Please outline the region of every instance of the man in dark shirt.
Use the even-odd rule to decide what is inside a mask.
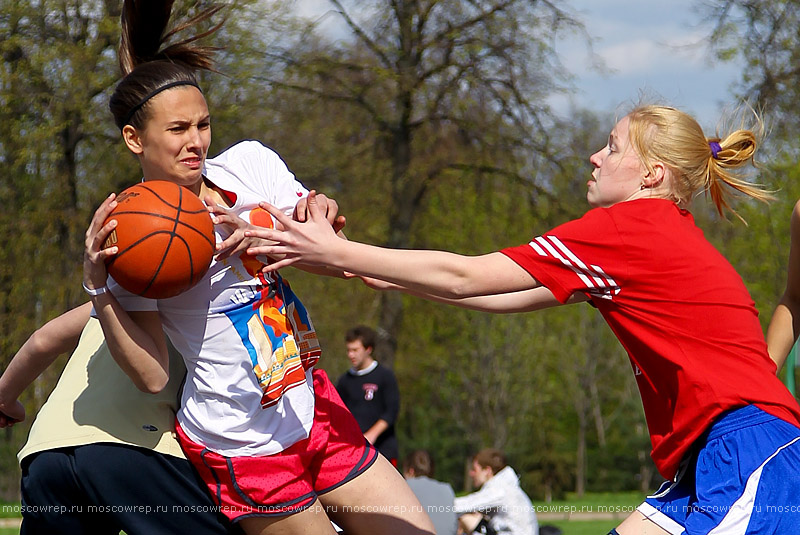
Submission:
[[[394,427],[399,410],[399,392],[395,376],[391,370],[380,365],[373,356],[376,339],[375,330],[365,326],[357,326],[347,332],[345,338],[348,358],[353,366],[341,376],[337,384],[337,389],[345,404],[355,417],[365,437],[396,467],[399,453]]]

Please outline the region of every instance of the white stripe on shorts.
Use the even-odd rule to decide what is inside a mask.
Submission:
[[[799,441],[799,437],[782,446],[763,462],[749,477],[741,497],[734,502],[728,512],[717,527],[710,531],[708,535],[743,535],[748,526],[754,505],[755,499],[763,469],[767,463],[780,453],[784,449]]]
[[[637,507],[637,511],[638,511],[655,524],[672,535],[681,535],[685,533],[684,527],[674,520],[657,509],[647,502],[644,502]]]

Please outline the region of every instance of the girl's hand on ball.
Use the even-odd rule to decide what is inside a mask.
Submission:
[[[105,261],[119,251],[116,246],[105,248],[104,244],[117,225],[116,220],[112,220],[105,224],[104,223],[111,212],[117,205],[116,196],[113,192],[107,197],[96,211],[86,232],[85,239],[84,266],[84,284],[91,289],[99,288],[105,285],[108,278]]]

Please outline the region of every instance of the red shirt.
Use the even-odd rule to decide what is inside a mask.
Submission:
[[[740,277],[726,259],[706,240],[689,212],[664,199],[641,199],[592,210],[579,219],[559,226],[527,244],[502,251],[564,302],[575,292],[583,292],[591,298],[629,355],[641,395],[653,447],[651,455],[661,475],[671,479],[692,444],[723,411],[751,404],[800,428],[800,406],[776,376],[776,366],[769,356],[754,304]]]

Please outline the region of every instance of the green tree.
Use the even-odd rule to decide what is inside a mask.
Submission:
[[[716,0],[701,4],[705,15],[717,22],[710,37],[711,44],[721,61],[744,58],[744,68],[737,87],[739,96],[749,99],[768,112],[772,129],[771,137],[775,141],[793,142],[797,132],[797,125],[795,108],[798,95],[797,88],[800,81],[800,41],[796,30],[800,24],[800,2],[793,0]]]
[[[272,46],[268,58],[285,66],[279,77],[264,75],[271,84],[358,109],[373,148],[383,162],[377,169],[383,176],[374,177],[372,186],[381,192],[385,233],[382,243],[394,248],[410,245],[412,228],[432,184],[453,172],[476,177],[495,174],[509,181],[527,182],[532,191],[543,187],[538,178],[538,168],[552,163],[553,150],[545,130],[555,123],[544,101],[566,79],[552,45],[558,31],[580,26],[553,2],[522,0],[495,0],[484,2],[465,2],[445,0],[415,0],[360,2],[349,7],[339,0],[330,0],[331,6],[349,32],[349,38],[331,42],[320,37],[313,22],[304,29],[301,39],[286,47]],[[396,294],[381,295],[378,325],[389,341],[380,348],[389,365],[394,359],[394,348],[402,321],[402,301]],[[470,175],[467,170],[482,170]]]
[[[80,286],[84,234],[95,208],[110,191],[119,191],[141,177],[135,160],[122,145],[107,108],[108,97],[119,77],[116,50],[119,40],[119,20],[121,4],[118,0],[4,0],[0,5],[0,189],[0,202],[5,206],[0,217],[0,228],[6,237],[0,247],[0,369],[4,369],[9,359],[33,330],[52,317],[87,300]],[[248,20],[265,18],[267,7],[256,13],[256,0],[241,0],[231,7],[227,27],[219,39],[232,50],[244,50],[258,42],[249,29]],[[15,496],[19,485],[13,454],[26,430],[22,425],[6,432],[8,455],[3,457],[0,472],[9,479],[0,482],[0,497]],[[48,370],[24,396],[28,413],[32,418],[54,384],[60,369]],[[220,99],[220,131],[235,120],[230,110],[237,103]],[[204,2],[190,1],[176,5],[175,16],[181,19],[204,7]],[[210,89],[225,94],[231,79],[217,76]],[[223,71],[233,58],[222,53],[220,66]],[[237,72],[250,68],[245,62],[231,66],[230,71]]]

